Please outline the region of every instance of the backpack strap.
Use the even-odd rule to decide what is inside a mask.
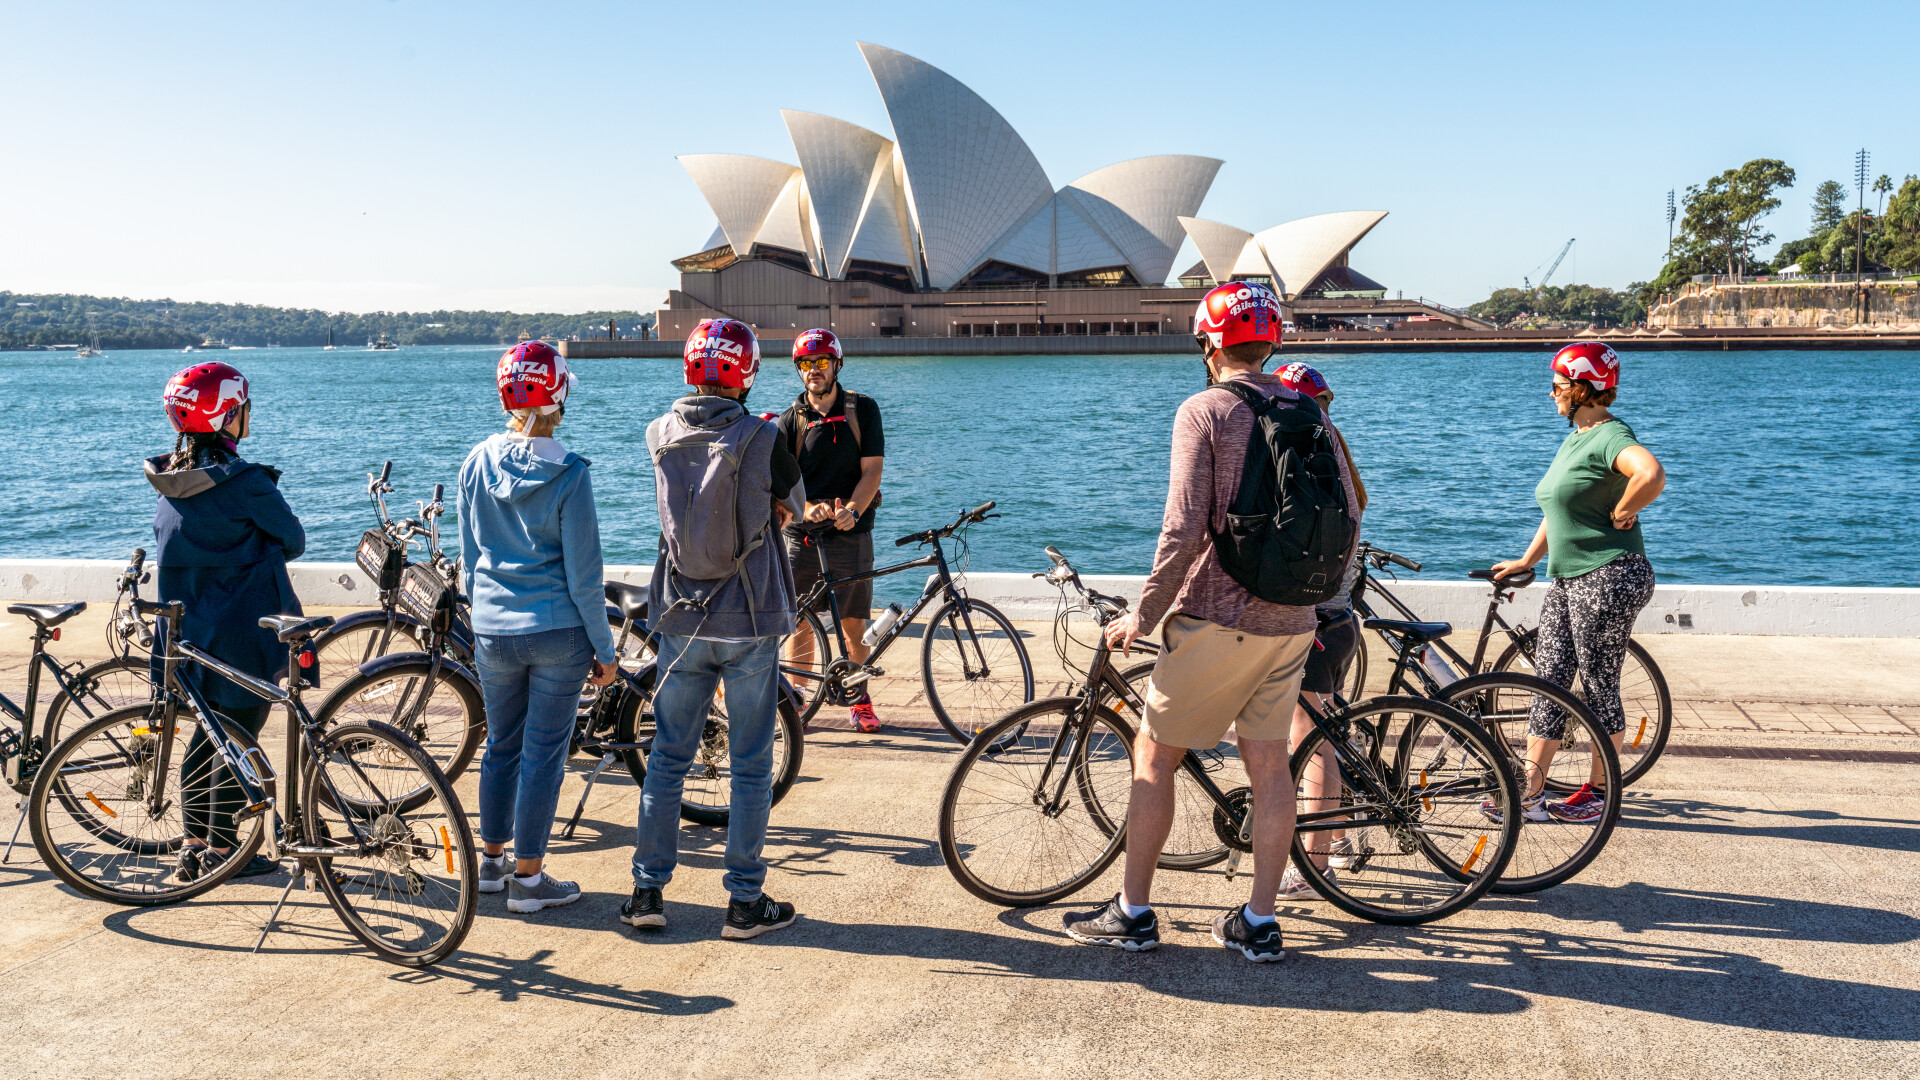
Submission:
[[[1285,400],[1278,395],[1266,395],[1235,379],[1213,384],[1209,389],[1217,389],[1226,391],[1238,398],[1252,410],[1256,418],[1282,406]],[[1318,403],[1306,395],[1295,393],[1299,400],[1291,404],[1296,408],[1307,407],[1317,416],[1321,415]]]
[[[844,419],[856,444],[856,451],[863,450],[864,442],[857,412],[858,403],[862,400],[860,395],[841,386]],[[795,419],[792,452],[797,462],[802,449],[808,424],[804,420],[804,414],[801,410],[808,408],[806,391],[802,391],[788,411]]]

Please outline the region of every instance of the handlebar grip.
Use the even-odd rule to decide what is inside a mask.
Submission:
[[[1067,561],[1064,555],[1053,545],[1046,545],[1043,550],[1046,555],[1057,565],[1065,565]]]
[[[1412,560],[1396,554],[1387,553],[1387,557],[1390,561],[1399,565],[1411,571],[1418,572],[1422,569],[1421,564]]]
[[[970,517],[976,517],[984,514],[994,509],[997,504],[995,501],[989,501],[968,512],[965,516]]]
[[[903,546],[921,539],[925,534],[914,534],[901,537],[894,542],[896,546]]]
[[[378,481],[383,484],[389,480],[393,463],[389,460],[384,462],[382,470]]]
[[[144,549],[137,547],[132,551],[131,562],[131,571],[138,573],[143,568],[147,555]]]
[[[432,502],[438,504],[443,501],[444,485],[440,483],[435,483],[433,491]]]

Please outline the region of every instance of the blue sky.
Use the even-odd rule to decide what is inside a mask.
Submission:
[[[1913,105],[1913,4],[1234,4],[437,4],[406,1],[315,4],[29,4],[4,0],[0,28],[9,45],[5,169],[0,171],[0,289],[271,303],[353,310],[455,307],[569,311],[657,305],[677,279],[667,261],[698,248],[714,221],[674,154],[730,151],[794,160],[777,109],[811,109],[888,132],[885,113],[853,42],[871,40],[921,57],[969,84],[1020,130],[1057,187],[1113,161],[1153,153],[1201,153],[1226,160],[1201,214],[1254,230],[1319,211],[1384,208],[1392,213],[1355,252],[1354,265],[1394,289],[1463,304],[1535,271],[1570,236],[1579,240],[1555,279],[1618,286],[1654,275],[1665,243],[1664,194],[1755,157],[1782,157],[1801,174],[1772,225],[1782,240],[1802,236],[1815,183],[1851,179],[1852,152],[1869,147],[1875,175],[1920,173],[1920,110]]]

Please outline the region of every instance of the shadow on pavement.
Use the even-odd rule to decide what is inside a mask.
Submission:
[[[1654,798],[1630,797],[1622,803],[1621,824],[1636,829],[1685,833],[1721,833],[1752,837],[1794,840],[1893,851],[1920,852],[1920,822],[1898,819],[1854,817],[1827,810],[1776,811],[1679,798]],[[1759,816],[1828,822],[1832,824],[1786,825],[1742,823],[1735,818]]]
[[[461,951],[433,968],[399,971],[388,977],[393,981],[417,985],[449,980],[469,983],[468,993],[487,994],[508,1003],[530,996],[545,997],[577,1004],[625,1011],[669,1015],[704,1015],[735,1006],[732,999],[714,995],[688,996],[582,980],[556,972],[548,962],[556,950],[542,949],[519,961]]]

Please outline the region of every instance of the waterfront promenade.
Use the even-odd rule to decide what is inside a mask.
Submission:
[[[1920,640],[1655,635],[1644,639],[1667,672],[1679,705],[1673,749],[1627,797],[1622,824],[1598,861],[1573,882],[1534,897],[1489,897],[1451,921],[1405,930],[1359,922],[1317,904],[1282,905],[1290,958],[1277,968],[1249,965],[1209,942],[1206,922],[1245,891],[1219,874],[1163,874],[1158,904],[1170,932],[1160,952],[1133,957],[1067,944],[1056,907],[1011,913],[974,901],[944,871],[935,842],[935,802],[958,750],[916,705],[917,679],[888,676],[876,689],[889,730],[875,737],[831,729],[810,735],[801,780],[772,815],[770,889],[804,913],[794,929],[752,944],[720,942],[719,831],[688,829],[684,867],[667,899],[671,929],[650,938],[618,926],[638,794],[621,775],[597,786],[577,838],[553,845],[553,868],[586,887],[581,904],[525,918],[486,896],[464,951],[431,972],[389,968],[358,951],[319,897],[295,891],[290,923],[259,956],[248,953],[283,878],[228,885],[205,899],[159,910],[110,909],[58,888],[26,850],[0,870],[0,993],[18,1003],[0,1074],[44,1076],[266,1076],[297,1065],[345,1076],[467,1076],[505,1072],[597,1076],[1241,1076],[1364,1077],[1407,1068],[1435,1078],[1529,1071],[1550,1075],[1670,1074],[1819,1077],[1910,1075],[1920,1068],[1920,812],[1909,761],[1920,760]],[[97,604],[64,627],[62,657],[99,654],[105,605]],[[0,627],[0,685],[17,698],[24,674],[21,619]],[[1043,623],[1024,623],[1042,694],[1063,680]],[[561,796],[570,809],[586,764],[576,759]]]

